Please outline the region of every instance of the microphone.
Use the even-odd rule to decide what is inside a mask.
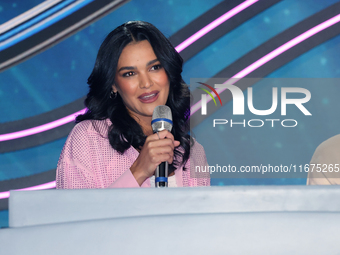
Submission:
[[[164,105],[160,105],[155,108],[153,112],[151,125],[152,125],[153,132],[156,133],[161,131],[165,129],[171,132],[172,126],[173,126],[171,109],[168,106]],[[157,168],[155,172],[155,187],[168,187],[168,162],[162,162]]]

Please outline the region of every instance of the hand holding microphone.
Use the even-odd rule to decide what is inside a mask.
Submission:
[[[171,115],[171,110],[166,106],[158,106],[154,109],[153,120],[159,119],[153,122],[153,127],[156,127],[152,129],[155,133],[147,137],[138,157],[131,167],[130,169],[135,178],[140,185],[148,178],[152,176],[162,162],[167,162],[164,164],[171,164],[173,160],[175,147],[180,145],[180,141],[175,141],[173,135],[169,132],[172,131],[164,128],[166,121],[162,120],[164,116],[162,115],[158,115],[159,111],[158,107],[165,107],[169,109]],[[156,172],[156,179],[157,177],[157,170]],[[156,116],[155,115],[156,112],[158,112]]]
[[[171,109],[167,106],[163,105],[156,107],[153,112],[152,120],[151,124],[152,126],[153,132],[158,134],[159,136],[158,132],[165,130],[171,132],[172,126],[173,126]],[[158,187],[167,187],[168,185],[168,162],[166,161],[161,163],[160,163],[155,172],[155,186]]]

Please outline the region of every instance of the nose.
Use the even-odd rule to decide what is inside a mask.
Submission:
[[[150,74],[146,73],[141,73],[140,76],[140,88],[142,89],[146,89],[152,86],[153,84],[153,82],[150,76]]]

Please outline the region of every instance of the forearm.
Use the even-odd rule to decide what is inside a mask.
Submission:
[[[146,178],[141,178],[135,177],[130,169],[127,169],[122,175],[111,184],[108,188],[131,188],[146,187],[150,186],[147,184]]]

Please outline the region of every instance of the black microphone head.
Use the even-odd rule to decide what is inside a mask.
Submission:
[[[151,125],[152,125],[153,132],[157,132],[161,131],[165,129],[171,132],[172,126],[173,126],[171,109],[167,106],[165,105],[156,106],[153,112]]]

